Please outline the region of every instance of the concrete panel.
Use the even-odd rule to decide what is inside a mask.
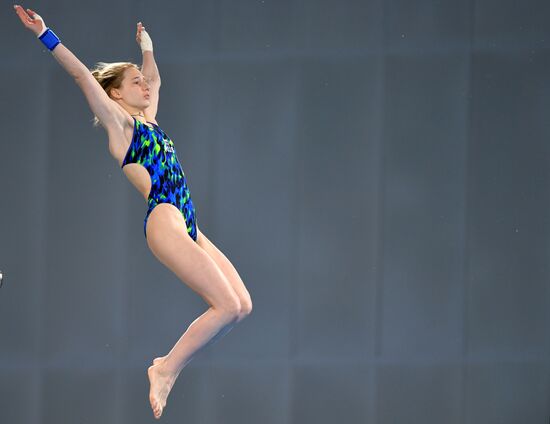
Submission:
[[[550,396],[550,369],[547,363],[536,362],[526,363],[495,362],[491,363],[474,363],[467,366],[465,389],[465,424],[512,424],[520,422],[539,423],[546,423],[550,414],[550,407],[548,403]]]
[[[474,37],[476,49],[495,50],[501,51],[519,48],[528,50],[535,54],[544,54],[541,49],[548,49],[548,28],[547,23],[550,18],[550,8],[548,2],[541,0],[530,0],[520,3],[510,0],[483,0],[475,2],[475,14],[472,19],[475,24]]]
[[[295,365],[292,376],[292,386],[291,423],[317,423],[321,424],[338,422],[343,416],[347,422],[361,423],[368,422],[369,412],[368,398],[370,397],[369,375],[372,371],[366,365],[349,363],[339,365],[318,363],[320,364]]]
[[[332,0],[308,0],[303,2],[297,2],[299,21],[300,46],[304,47],[303,54],[308,55],[314,54],[329,55],[341,57],[347,54],[362,54],[380,51],[383,45],[383,2],[379,0],[362,1],[358,0],[348,0],[344,2]]]
[[[384,171],[385,188],[383,209],[384,229],[383,262],[383,285],[380,290],[381,306],[381,354],[396,357],[435,355],[458,356],[462,350],[462,303],[465,195],[465,172],[467,129],[467,100],[468,74],[467,63],[462,56],[447,55],[430,57],[402,56],[389,57],[386,64],[386,101]]]
[[[377,403],[379,407],[377,420],[378,424],[386,424],[402,422],[433,424],[443,423],[454,424],[462,423],[461,416],[461,368],[453,364],[431,364],[415,365],[400,364],[379,366],[377,372]]]
[[[398,52],[410,51],[422,56],[428,50],[432,52],[447,52],[451,49],[458,51],[466,52],[469,48],[471,27],[472,2],[458,2],[451,0],[438,1],[434,0],[426,0],[411,2],[404,0],[392,0],[384,3],[384,23],[386,47],[389,51]]]
[[[467,309],[467,323],[468,351],[472,354],[495,354],[540,353],[545,350],[547,296],[549,272],[548,264],[550,200],[546,187],[550,174],[546,158],[550,152],[547,141],[550,134],[546,111],[550,110],[549,89],[546,70],[550,64],[550,59],[532,61],[528,53],[505,55],[486,53],[474,56],[473,80],[472,141],[469,151],[470,174],[468,192],[468,249],[469,279]]]
[[[84,117],[92,117],[84,98],[74,82],[64,73],[55,73],[51,80],[52,94],[49,120],[52,126],[47,135],[50,141],[48,156],[47,206],[45,219],[47,244],[46,253],[46,284],[48,289],[44,294],[44,349],[48,358],[58,360],[60,355],[70,355],[74,361],[81,361],[83,353],[88,360],[108,361],[112,353],[109,348],[116,336],[114,321],[118,313],[117,304],[120,300],[117,294],[121,279],[121,251],[123,236],[120,217],[125,213],[124,204],[120,200],[117,190],[118,177],[112,178],[113,172],[120,172],[108,152],[106,137],[101,129],[93,127]]]
[[[3,136],[0,146],[0,179],[3,183],[2,194],[2,218],[0,222],[0,269],[3,273],[4,281],[0,294],[0,362],[5,363],[33,360],[39,355],[42,291],[45,285],[44,262],[47,243],[45,236],[45,204],[47,200],[45,179],[48,145],[45,131],[48,127],[47,116],[43,113],[49,100],[48,79],[36,80],[34,70],[14,67],[4,72],[10,75],[10,83],[5,85],[0,101],[0,114],[5,117],[13,117],[15,104],[22,115],[16,119],[5,119],[2,124]]]
[[[113,370],[55,368],[51,368],[44,373],[43,382],[43,402],[42,423],[67,422],[99,422],[107,424],[115,423],[116,409],[116,402]]]
[[[288,423],[288,374],[286,366],[277,364],[247,362],[243,364],[232,364],[212,366],[208,372],[208,395],[212,411],[210,412],[212,424],[223,422],[237,422],[245,424],[263,423],[270,424],[281,424]]]
[[[40,388],[40,375],[34,370],[19,368],[21,369],[8,370],[4,369],[0,370],[0,422],[17,424],[36,423],[40,422],[40,415],[42,402],[42,398]]]
[[[224,65],[218,70],[218,121],[217,148],[213,162],[208,166],[216,176],[215,197],[204,207],[213,219],[200,230],[232,261],[253,297],[254,312],[242,329],[239,337],[230,337],[224,343],[223,357],[230,355],[240,358],[247,356],[287,357],[289,347],[289,299],[292,295],[292,268],[295,263],[296,222],[295,218],[296,206],[294,202],[296,191],[294,168],[296,164],[295,122],[296,118],[296,68],[293,64],[285,62],[274,64],[246,64]],[[263,350],[269,345],[269,355]]]
[[[374,290],[377,272],[378,215],[377,207],[379,166],[379,108],[382,95],[379,89],[381,82],[380,61],[350,62],[337,63],[311,61],[303,64],[297,127],[297,141],[299,145],[299,160],[296,165],[295,178],[298,195],[294,200],[299,207],[295,212],[298,239],[296,275],[292,338],[294,354],[307,357],[344,356],[363,357],[374,350]]]
[[[289,0],[282,0],[275,2],[267,1],[243,0],[238,2],[230,1],[220,1],[219,34],[219,41],[220,51],[226,54],[230,53],[238,55],[237,57],[246,57],[247,53],[254,52],[254,58],[258,55],[269,57],[270,53],[295,48],[299,31],[299,26],[296,21],[296,2]]]

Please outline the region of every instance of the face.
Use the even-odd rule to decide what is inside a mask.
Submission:
[[[124,71],[124,75],[120,88],[111,90],[112,95],[115,100],[119,100],[123,106],[128,106],[130,112],[134,112],[138,110],[143,110],[150,105],[149,94],[149,85],[140,71],[133,67],[129,67]]]

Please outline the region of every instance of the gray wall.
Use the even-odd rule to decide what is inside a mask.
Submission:
[[[175,142],[189,180],[201,228],[235,263],[252,294],[256,310],[248,320],[186,368],[172,391],[164,423],[456,423],[487,424],[548,423],[550,412],[550,201],[549,197],[550,81],[550,5],[546,0],[392,1],[372,0],[94,1],[78,3],[58,0],[29,3],[89,67],[96,61],[140,60],[134,38],[135,22],[142,19],[152,36],[163,82],[158,120]],[[0,228],[0,267],[6,275],[0,294],[0,423],[153,423],[148,404],[146,368],[155,355],[164,354],[205,305],[156,261],[145,245],[142,226],[146,206],[108,154],[104,131],[92,128],[88,106],[74,83],[17,19],[9,3],[3,2],[0,23],[3,38],[0,154],[3,189]]]

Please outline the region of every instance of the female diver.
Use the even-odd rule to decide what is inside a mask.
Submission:
[[[172,142],[155,121],[159,96],[160,78],[153,54],[152,41],[142,25],[138,22],[136,39],[142,50],[143,60],[141,70],[132,63],[101,64],[91,73],[45,24],[43,19],[34,11],[15,5],[15,10],[23,25],[34,33],[43,42],[63,68],[73,77],[85,96],[97,120],[107,132],[110,153],[117,160],[128,179],[146,199],[148,206],[144,226],[146,241],[153,254],[179,278],[206,301],[210,308],[190,325],[166,356],[154,359],[148,370],[150,386],[149,399],[155,418],[160,418],[170,391],[179,374],[200,349],[223,336],[252,311],[251,298],[239,275],[231,263],[198,228],[184,173],[176,156]]]

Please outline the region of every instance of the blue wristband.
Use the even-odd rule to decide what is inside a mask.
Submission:
[[[56,34],[49,28],[47,28],[45,32],[39,37],[40,41],[51,51],[59,44],[60,44],[60,40]]]

